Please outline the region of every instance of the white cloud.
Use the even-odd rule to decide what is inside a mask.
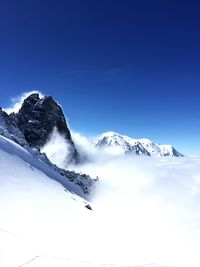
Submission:
[[[22,104],[25,98],[27,98],[29,95],[34,93],[38,93],[40,97],[41,97],[45,96],[39,91],[35,90],[27,92],[24,92],[20,95],[16,97],[13,97],[11,100],[11,105],[8,107],[2,109],[4,110],[9,114],[13,112],[18,112],[21,107]]]
[[[76,171],[81,171],[89,174],[93,177],[99,176],[100,179],[93,194],[93,224],[96,230],[94,240],[88,237],[90,241],[95,245],[97,252],[96,258],[100,257],[106,262],[115,262],[119,265],[137,265],[153,262],[155,262],[169,266],[184,267],[190,266],[195,267],[199,266],[200,228],[200,158],[160,158],[117,155],[115,154],[98,151],[91,147],[90,142],[80,135],[76,133],[74,140],[77,143],[82,144],[84,148],[84,152],[88,152],[89,162],[76,167]]]
[[[98,175],[100,179],[97,183],[94,191],[91,205],[94,210],[90,211],[79,206],[76,200],[64,198],[67,194],[62,187],[54,186],[51,181],[47,182],[41,173],[31,169],[27,164],[21,167],[21,160],[15,161],[16,169],[7,167],[3,170],[7,157],[10,158],[9,167],[15,155],[6,156],[2,153],[1,172],[3,177],[7,175],[6,179],[10,194],[4,191],[0,198],[5,200],[6,206],[1,205],[4,209],[0,228],[6,229],[19,228],[20,237],[23,242],[22,247],[35,251],[24,263],[31,259],[36,255],[45,255],[40,261],[30,262],[31,266],[68,266],[98,266],[130,266],[139,266],[155,262],[162,265],[145,265],[153,267],[163,266],[184,267],[199,267],[200,227],[200,158],[158,158],[116,155],[95,150],[86,138],[77,133],[73,133],[72,135],[77,146],[88,155],[90,161],[76,167],[77,171],[88,173],[94,177]],[[68,148],[64,146],[62,138],[57,136],[49,142],[49,152],[58,152],[58,162],[63,162],[59,157],[66,154]],[[7,239],[8,255],[11,261],[13,256],[11,251],[15,252],[18,258],[18,250],[23,257],[27,252],[20,248],[18,243],[11,239]],[[23,191],[17,190],[18,195],[12,193],[12,188],[16,189],[16,183],[22,178],[27,181],[28,191],[23,183]],[[15,204],[15,212],[13,212],[13,205],[12,198]],[[9,179],[14,179],[15,183],[9,183]],[[55,262],[51,262],[55,255]],[[6,184],[2,183],[1,189]],[[69,262],[64,261],[65,257]]]
[[[46,153],[47,157],[55,164],[59,167],[62,168],[66,168],[68,161],[71,157],[70,156],[70,147],[67,141],[63,135],[61,135],[55,127],[49,139],[45,145],[41,148],[41,152],[42,152]]]
[[[89,139],[81,134],[77,132],[73,131],[71,131],[72,138],[78,151],[83,162],[95,162],[99,161],[101,162],[108,161],[106,160],[111,158],[109,157],[118,157],[121,153],[122,155],[122,151],[120,147],[116,147],[104,148],[103,150],[99,150],[94,147],[92,143],[92,139],[93,140],[96,138],[91,138]]]

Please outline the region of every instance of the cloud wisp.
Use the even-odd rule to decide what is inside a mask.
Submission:
[[[57,165],[58,167],[62,168],[66,168],[67,165],[71,158],[70,151],[70,146],[64,136],[59,133],[56,127],[55,127],[49,139],[46,143],[41,149],[41,152],[47,153],[46,154],[50,161]]]
[[[25,98],[26,98],[31,94],[35,93],[39,94],[40,98],[41,97],[45,96],[39,91],[35,90],[27,92],[24,92],[20,95],[16,97],[13,97],[11,100],[11,105],[8,107],[3,108],[3,110],[7,112],[9,114],[13,112],[18,112],[21,107],[22,104]]]

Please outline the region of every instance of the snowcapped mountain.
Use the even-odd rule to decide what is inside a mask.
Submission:
[[[167,266],[186,267],[190,266],[199,267],[199,227],[198,222],[199,208],[199,159],[171,158],[166,159],[146,157],[141,161],[139,157],[113,157],[100,152],[93,148],[91,154],[94,160],[80,164],[72,165],[78,172],[61,169],[47,158],[46,153],[41,153],[44,142],[56,151],[54,134],[65,137],[61,139],[72,145],[70,151],[72,158],[76,149],[60,107],[50,96],[39,99],[37,95],[32,95],[24,101],[24,105],[18,113],[8,114],[0,109],[0,252],[0,266],[7,267],[33,266],[38,267],[50,266],[55,267],[68,266],[85,267],[116,266],[165,267],[158,264],[147,264],[151,262],[166,262]],[[92,143],[97,148],[107,149],[111,152],[138,155],[182,157],[183,156],[170,145],[159,145],[148,139],[135,139],[112,132],[103,134]],[[100,175],[100,182],[96,182],[89,175],[77,173],[83,171],[93,176]],[[180,247],[184,240],[184,248]],[[185,223],[189,224],[187,230]],[[88,143],[90,150],[92,145]],[[62,142],[59,137],[58,143]]]
[[[110,131],[111,132],[106,132],[102,134],[96,139],[92,142],[95,147],[99,149],[106,149],[110,151],[111,152],[119,154],[122,153],[133,155],[138,155],[159,156],[181,157],[184,156],[176,150],[172,145],[162,145],[155,143],[148,139],[143,138],[139,139],[136,139]]]
[[[110,151],[111,151],[113,147],[113,152],[116,151],[116,153],[122,153],[140,155],[150,155],[148,151],[144,148],[140,142],[134,139],[132,139],[126,136],[121,135],[112,131],[101,134],[96,140],[93,141],[93,145],[98,148],[101,149],[110,149]]]

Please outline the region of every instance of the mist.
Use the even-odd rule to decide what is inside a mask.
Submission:
[[[70,152],[70,144],[69,144],[64,136],[65,135],[60,134],[57,129],[58,128],[54,127],[53,131],[50,136],[45,145],[40,149],[42,153],[46,153],[46,154],[50,161],[57,165],[58,167],[62,168],[66,168],[67,164],[71,159]]]
[[[78,238],[79,245],[74,244],[76,252],[84,258],[103,263],[115,264],[119,266],[133,266],[154,263],[166,266],[183,267],[197,267],[200,263],[199,255],[200,243],[200,158],[196,157],[173,158],[167,157],[127,156],[108,150],[101,151],[94,148],[89,140],[80,134],[72,132],[72,137],[79,152],[84,160],[83,164],[67,166],[68,168],[91,175],[91,177],[99,177],[92,192],[91,200],[92,212],[85,217],[82,213],[75,215],[77,229],[72,228]],[[55,129],[44,150],[49,158],[60,167],[64,168],[68,151],[67,145],[63,143],[65,141]],[[73,235],[65,237],[73,244]],[[70,253],[74,253],[72,247]],[[63,223],[69,219],[64,219]],[[78,225],[80,221],[80,230]],[[70,221],[74,220],[73,216]]]
[[[99,239],[103,242],[104,238],[104,252],[109,251],[109,257],[123,264],[145,264],[154,262],[170,266],[186,267],[191,266],[199,266],[200,262],[199,258],[200,240],[200,158],[172,158],[168,157],[160,158],[156,158],[145,156],[129,156],[121,155],[108,151],[95,151],[87,146],[89,153],[90,162],[77,167],[75,170],[90,174],[93,178],[97,176],[100,178],[96,185],[92,198],[92,202],[94,209],[95,222],[97,230],[101,232]]]

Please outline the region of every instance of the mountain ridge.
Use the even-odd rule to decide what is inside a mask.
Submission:
[[[56,128],[59,134],[61,134],[69,145],[70,152],[70,156],[65,164],[73,162],[78,162],[78,154],[71,136],[71,134],[66,121],[65,116],[60,105],[54,100],[52,96],[48,96],[40,97],[38,93],[32,93],[26,98],[24,100],[21,107],[17,113],[12,113],[8,115],[24,136],[26,141],[31,147],[36,148],[34,147],[40,148],[44,146],[50,138],[54,128]]]
[[[182,154],[175,149],[172,145],[158,144],[154,142],[147,138],[139,138],[137,139],[126,136],[113,131],[109,131],[103,133],[96,138],[96,139],[92,141],[93,146],[99,149],[109,149],[109,148],[113,149],[113,153],[116,148],[116,153],[122,154],[121,153],[132,155],[136,155],[157,156],[162,156],[179,157],[183,157],[183,154]]]
[[[4,111],[0,107],[0,138],[1,136],[14,142],[21,146],[25,151],[30,154],[30,157],[32,157],[32,161],[35,162],[37,161],[41,168],[42,172],[46,168],[51,169],[53,180],[55,176],[61,185],[62,184],[66,189],[73,188],[73,191],[78,195],[86,199],[88,199],[94,183],[94,179],[93,179],[88,175],[66,170],[57,166],[48,159],[45,153],[41,153],[40,147],[29,142],[25,136],[24,132],[27,128],[27,124],[24,128],[19,127],[19,121],[18,113],[12,113],[9,115]],[[70,161],[72,162],[74,155],[72,150]],[[48,139],[52,133],[49,133],[49,136],[46,136],[46,140],[48,143]],[[75,147],[73,142],[71,138],[72,149]],[[38,95],[32,95],[29,97],[36,97],[38,100]],[[25,117],[27,115],[29,121],[29,114],[24,114]],[[28,104],[25,99],[24,103]],[[66,123],[64,127],[67,127]],[[65,142],[68,142],[67,138]]]

